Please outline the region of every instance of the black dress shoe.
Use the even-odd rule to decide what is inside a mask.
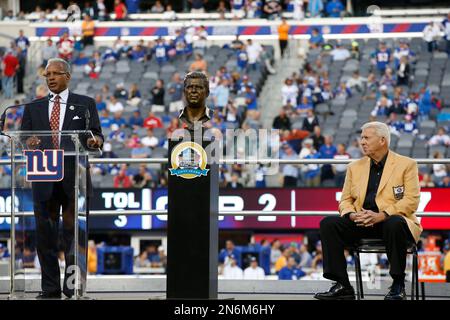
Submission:
[[[315,293],[314,298],[321,300],[355,300],[355,294],[354,290],[352,286],[346,287],[341,284],[337,282],[333,284],[333,286],[327,292]]]
[[[390,290],[386,295],[384,299],[385,300],[406,300],[406,295],[404,282],[403,284],[395,283],[390,287]]]
[[[40,292],[35,298],[40,300],[41,299],[61,299],[61,293],[59,292]]]

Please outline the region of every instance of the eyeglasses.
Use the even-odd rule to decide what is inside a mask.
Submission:
[[[43,77],[48,78],[54,76],[60,76],[68,73],[66,72],[48,72],[50,73],[45,73],[44,72]]]

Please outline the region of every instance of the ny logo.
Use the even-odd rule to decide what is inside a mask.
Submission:
[[[26,158],[26,182],[54,182],[63,180],[64,176],[64,150],[23,150],[24,154]]]

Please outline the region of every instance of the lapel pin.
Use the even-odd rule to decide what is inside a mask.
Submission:
[[[74,110],[74,106],[70,106],[69,108],[70,110]]]

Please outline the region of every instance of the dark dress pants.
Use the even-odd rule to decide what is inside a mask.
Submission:
[[[351,247],[361,239],[383,239],[386,246],[386,251],[390,266],[390,274],[393,279],[403,280],[405,275],[407,250],[408,244],[414,241],[408,227],[405,219],[399,215],[392,215],[384,221],[374,225],[373,227],[358,227],[356,223],[347,218],[336,216],[325,217],[320,224],[320,232],[323,252],[324,276],[325,278],[343,283],[348,283],[347,265],[344,253],[345,248]]]
[[[60,182],[54,184],[51,198],[46,201],[39,201],[39,199],[34,199],[34,209],[36,225],[37,243],[37,252],[41,268],[41,286],[43,292],[61,292],[60,277],[60,269],[58,259],[58,252],[62,249],[64,250],[65,262],[66,266],[64,279],[63,292],[69,296],[73,295],[73,285],[68,285],[68,283],[75,283],[73,278],[74,270],[74,194],[68,196],[64,191],[63,184]],[[62,244],[62,248],[58,245],[59,235],[59,225],[61,208],[62,209],[63,225]]]

